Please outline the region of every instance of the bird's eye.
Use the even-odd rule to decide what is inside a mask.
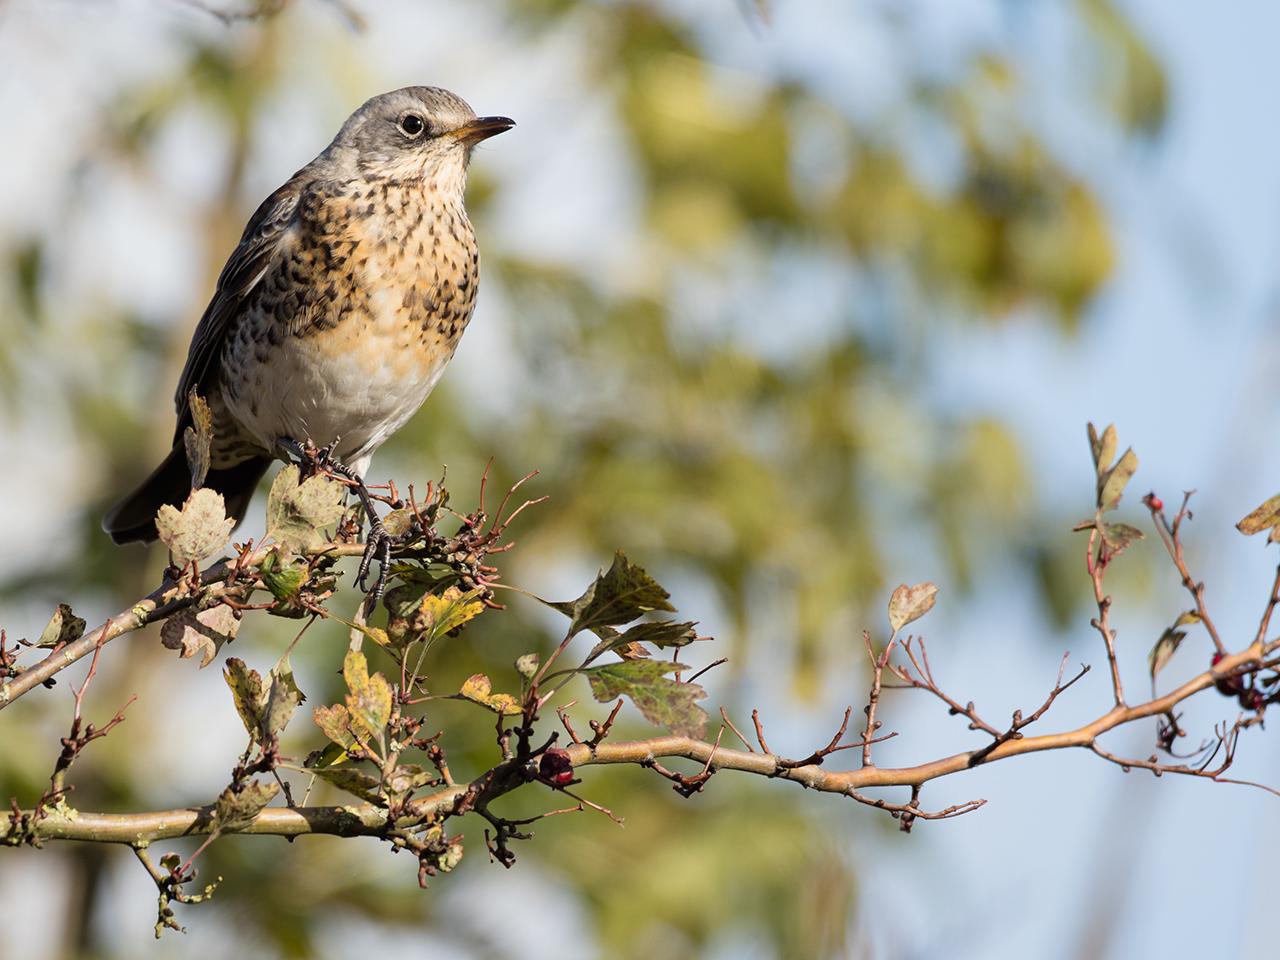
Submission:
[[[407,136],[411,138],[415,138],[421,135],[426,127],[424,120],[419,115],[410,113],[406,115],[400,120],[399,125],[400,130]]]

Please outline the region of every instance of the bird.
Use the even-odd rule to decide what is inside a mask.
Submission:
[[[243,520],[256,487],[274,459],[289,462],[304,450],[320,448],[356,482],[370,520],[369,550],[381,536],[383,583],[389,546],[363,483],[374,452],[419,410],[453,356],[474,309],[479,277],[479,249],[464,203],[468,164],[475,145],[516,125],[508,116],[478,116],[462,98],[438,86],[409,86],[370,98],[349,116],[329,145],[259,205],[221,272],[212,297],[194,333],[175,394],[177,421],[171,453],[138,487],[106,513],[102,526],[116,544],[157,539],[156,514],[163,504],[182,505],[193,484],[183,437],[193,422],[193,393],[204,399],[213,419],[210,461],[204,485],[220,493],[236,526]],[[366,554],[358,579],[362,582],[372,554]]]

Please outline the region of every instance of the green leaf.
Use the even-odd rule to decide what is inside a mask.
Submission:
[[[166,648],[179,651],[180,658],[190,658],[200,653],[200,667],[204,668],[212,662],[223,644],[228,643],[236,637],[240,623],[231,607],[223,602],[201,611],[191,607],[179,611],[165,621],[161,628],[161,642]]]
[[[352,767],[318,767],[310,769],[312,773],[342,790],[368,802],[385,805],[380,779]]]
[[[345,750],[356,745],[356,740],[352,733],[351,726],[351,717],[346,707],[342,704],[336,704],[332,706],[316,706],[313,710],[313,720],[327,737],[335,744]]]
[[[198,489],[203,487],[210,464],[210,452],[213,433],[212,428],[212,416],[208,403],[192,388],[188,398],[188,407],[193,423],[184,430],[183,440],[187,461],[191,471],[192,489]]]
[[[44,628],[35,646],[42,648],[53,648],[78,640],[84,633],[87,624],[84,619],[74,615],[71,607],[64,603],[59,605],[48,623]]]
[[[670,594],[641,568],[630,562],[622,552],[618,551],[610,568],[598,576],[584,594],[575,601],[548,603],[571,618],[570,634],[575,634],[584,630],[595,630],[604,626],[615,626],[627,623],[646,613],[656,610],[674,612],[675,608],[668,603]]]
[[[481,705],[500,715],[514,716],[521,712],[519,701],[509,694],[493,693],[490,679],[485,674],[474,674],[464,682],[459,692],[463,698]]]
[[[605,636],[589,653],[587,660],[591,661],[609,650],[621,650],[633,644],[649,644],[661,649],[682,647],[698,639],[695,622],[678,622],[665,620],[643,622],[634,625],[622,633],[606,627],[597,628]]]
[[[278,601],[287,602],[295,598],[299,592],[308,575],[308,567],[305,561],[298,560],[286,563],[276,549],[264,558],[259,568],[259,572],[265,586]]]
[[[360,651],[349,650],[344,660],[343,675],[350,694],[345,698],[347,710],[350,715],[351,729],[358,739],[365,740],[369,737],[380,737],[391,715],[392,695],[390,686],[381,673],[369,675],[366,658]]]
[[[192,490],[180,511],[169,503],[161,506],[156,516],[156,524],[159,538],[169,549],[175,563],[181,566],[200,561],[221,549],[227,543],[235,522],[226,516],[224,500],[221,494],[209,488]]]
[[[1185,631],[1175,629],[1171,627],[1164,631],[1150,652],[1148,659],[1150,675],[1153,680],[1169,661],[1177,650],[1186,635]]]
[[[232,692],[237,711],[247,732],[256,742],[259,738],[263,720],[266,692],[262,678],[258,671],[248,668],[242,659],[235,657],[229,657],[224,667],[224,677]]]
[[[248,826],[277,794],[280,788],[278,783],[252,780],[237,791],[229,785],[218,798],[213,817],[212,832],[217,833],[240,830]]]
[[[1096,472],[1100,481],[1114,459],[1117,448],[1117,434],[1114,425],[1108,425],[1100,438],[1093,424],[1089,422],[1088,429],[1091,450]]]
[[[1252,535],[1275,527],[1280,524],[1280,493],[1267,500],[1236,524],[1237,530],[1246,535]]]
[[[921,617],[931,610],[935,604],[938,587],[931,582],[924,582],[913,586],[901,584],[895,589],[889,601],[888,614],[890,625],[895,634],[905,626]]]
[[[1138,468],[1139,460],[1130,447],[1125,452],[1115,466],[1099,477],[1098,509],[1104,512],[1114,509],[1119,504],[1123,491]]]
[[[587,677],[593,694],[598,701],[607,702],[624,695],[630,697],[645,718],[680,735],[702,737],[707,719],[706,715],[695,702],[705,697],[705,691],[696,684],[676,681],[664,675],[673,671],[687,669],[684,665],[671,662],[637,659],[588,668],[582,671]]]
[[[302,553],[320,546],[329,539],[329,532],[335,529],[343,514],[346,490],[344,485],[323,475],[316,475],[299,484],[300,473],[297,466],[291,464],[282,469],[274,479],[269,494],[267,510],[267,533],[289,552]]]
[[[1112,556],[1119,556],[1133,541],[1144,539],[1144,534],[1138,528],[1122,523],[1102,523],[1100,529],[1103,541]]]
[[[288,724],[296,710],[305,698],[295,681],[287,656],[282,658],[270,672],[271,683],[267,693],[263,713],[263,721],[262,726],[264,737],[278,736]]]

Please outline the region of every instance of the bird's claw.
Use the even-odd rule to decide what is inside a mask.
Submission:
[[[357,585],[361,591],[372,596],[372,605],[376,606],[383,596],[389,571],[391,548],[399,539],[388,532],[376,514],[371,516],[370,527],[356,579]],[[366,582],[374,560],[379,564],[378,574],[371,591]]]

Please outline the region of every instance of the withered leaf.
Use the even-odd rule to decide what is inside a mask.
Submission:
[[[894,633],[929,612],[935,604],[938,587],[930,581],[910,586],[902,583],[894,590],[889,602],[888,611],[889,622]]]
[[[344,485],[323,475],[317,475],[299,483],[300,474],[297,465],[288,465],[276,475],[269,493],[267,511],[267,533],[287,551],[299,553],[318,547],[327,541],[329,532],[335,529],[343,514],[346,492]]]
[[[226,516],[224,500],[221,494],[209,488],[200,488],[191,492],[180,511],[171,504],[162,505],[155,518],[159,538],[169,549],[175,563],[182,565],[200,561],[218,551],[227,543],[235,522]]]
[[[208,666],[216,656],[222,645],[235,639],[240,623],[230,606],[220,603],[209,608],[201,610],[189,607],[179,611],[164,622],[161,628],[161,641],[166,648],[179,651],[180,658],[190,658],[200,654],[200,668]]]

